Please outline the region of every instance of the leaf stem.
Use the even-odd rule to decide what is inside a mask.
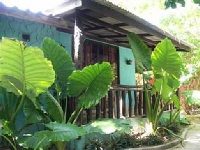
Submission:
[[[77,114],[74,119],[73,124],[75,124],[77,120],[77,118],[78,118],[80,114],[83,109],[84,108],[80,108],[78,112],[77,113]]]
[[[17,107],[16,111],[15,112],[12,116],[11,118],[11,122],[13,122],[17,114],[23,105],[25,97],[25,94],[23,93],[22,97],[18,106]]]
[[[66,97],[65,107],[64,114],[64,122],[66,122],[67,110],[67,108],[68,104],[67,106],[68,102],[68,98]]]
[[[11,122],[12,124],[18,112],[21,108],[23,105],[26,93],[25,87],[26,89],[25,80],[26,82],[25,77],[25,72],[24,61],[23,57],[24,55],[23,50],[25,49],[23,43],[20,43],[21,56],[22,56],[21,60],[22,66],[23,66],[21,72],[22,70],[22,80],[23,84],[22,97],[20,101],[18,106],[17,107],[16,111],[15,112],[12,116],[11,118]]]
[[[75,110],[71,115],[68,121],[69,122],[73,124],[75,123],[80,113],[83,109],[84,108],[79,108],[75,109]]]
[[[1,136],[8,141],[14,150],[17,150],[16,146],[11,142],[11,140],[4,135]]]

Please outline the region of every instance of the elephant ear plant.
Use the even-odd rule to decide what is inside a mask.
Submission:
[[[6,38],[2,38],[0,45],[0,86],[4,88],[9,92],[13,93],[18,97],[12,97],[14,102],[9,103],[4,101],[3,105],[0,105],[4,108],[11,108],[11,106],[6,106],[5,104],[15,104],[11,110],[12,114],[10,113],[6,116],[0,119],[5,119],[2,124],[10,126],[12,129],[15,124],[16,117],[19,113],[27,99],[31,99],[32,103],[36,103],[36,97],[41,93],[47,91],[48,87],[52,85],[54,81],[55,75],[51,62],[46,59],[40,49],[36,47],[27,47],[24,43],[17,40],[13,40]],[[3,92],[1,96],[6,96]],[[8,93],[6,97],[10,97]],[[49,74],[47,79],[46,74]],[[2,104],[2,98],[0,103]],[[4,131],[7,127],[4,127]],[[9,136],[13,132],[10,132]],[[8,133],[8,132],[1,132],[4,133]]]
[[[177,117],[180,107],[179,100],[177,96],[176,97],[176,92],[181,83],[179,81],[183,66],[181,58],[176,51],[175,47],[169,39],[165,39],[158,43],[151,55],[149,50],[143,41],[135,34],[132,33],[128,35],[129,42],[136,60],[136,64],[140,64],[138,69],[143,75],[144,79],[144,85],[146,105],[147,113],[147,117],[149,122],[152,127],[152,133],[156,133],[158,126],[159,121],[167,105],[171,104],[175,104],[177,111],[176,115]],[[155,81],[151,83],[151,89],[147,85],[148,81],[144,77],[145,76],[144,71],[150,70],[153,75],[153,81]],[[156,99],[152,99],[153,96]],[[161,108],[161,103],[163,105]]]
[[[179,99],[176,94],[176,92],[180,84],[179,80],[182,73],[183,65],[181,57],[177,53],[175,48],[171,41],[169,39],[165,39],[158,44],[157,45],[154,50],[154,51],[151,56],[153,72],[154,73],[155,81],[153,88],[157,93],[153,93],[158,95],[155,100],[155,106],[161,104],[159,103],[162,99],[163,104],[164,104],[162,108],[158,109],[158,108],[151,109],[150,111],[153,111],[150,113],[156,113],[158,114],[157,118],[152,118],[154,121],[153,128],[155,132],[157,129],[158,123],[161,116],[163,112],[167,105],[172,104],[177,108],[177,113],[174,113],[176,117],[179,113],[180,107],[180,103]]]
[[[13,107],[14,107],[13,113],[7,117],[2,117],[4,124],[9,124],[8,128],[10,132],[7,132],[7,126],[1,126],[0,135],[1,136],[7,139],[15,150],[17,141],[25,148],[31,148],[36,149],[47,148],[53,144],[59,150],[65,149],[66,142],[74,139],[87,133],[83,127],[78,127],[75,123],[79,114],[83,109],[92,107],[99,103],[101,98],[106,95],[106,94],[109,89],[114,78],[111,64],[104,62],[100,64],[91,65],[80,70],[75,70],[71,57],[67,54],[66,50],[53,40],[49,38],[44,39],[41,49],[34,47],[27,47],[24,43],[17,40],[12,40],[4,37],[0,43],[0,86],[5,89],[3,95],[12,93],[18,97],[13,101],[17,101]],[[66,118],[66,107],[61,108],[61,104],[67,104],[67,99],[64,99],[67,95],[76,97],[77,101],[77,108],[67,122]],[[22,117],[29,121],[17,131],[11,126],[15,126],[15,122],[18,114],[23,113]],[[43,123],[43,127],[38,132],[28,131],[23,128],[36,123]],[[5,106],[10,104],[4,98],[0,103],[2,105],[0,111],[5,110],[4,108],[11,108],[11,106]],[[29,137],[25,135],[33,135]],[[24,131],[27,134],[23,134]]]
[[[36,149],[39,148],[43,148],[54,142],[58,150],[63,150],[65,147],[67,141],[70,141],[75,139],[80,136],[87,134],[86,129],[82,127],[77,127],[75,124],[76,120],[83,109],[92,107],[99,103],[101,98],[106,95],[107,91],[108,91],[110,86],[113,79],[113,74],[112,69],[110,64],[106,63],[101,63],[103,64],[97,64],[86,67],[81,71],[74,71],[69,77],[69,84],[68,91],[70,95],[78,97],[77,98],[77,106],[75,110],[67,122],[67,124],[63,123],[56,123],[54,122],[49,124],[45,124],[48,129],[48,130],[36,132],[34,136],[30,137],[25,141],[24,146],[25,146]],[[41,142],[37,144],[35,144],[36,139]],[[42,140],[45,139],[44,141]]]

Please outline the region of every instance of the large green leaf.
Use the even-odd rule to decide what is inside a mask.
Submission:
[[[37,106],[37,105],[34,104],[31,100],[27,98],[24,103],[23,110],[23,112],[26,118],[26,124],[30,124],[40,122],[43,118],[43,116],[41,112]]]
[[[32,136],[28,137],[22,144],[23,147],[28,148],[32,148],[36,150],[42,148],[47,148],[47,145],[48,147],[51,143],[49,133],[50,135],[50,131],[48,130],[45,130],[37,132]]]
[[[175,94],[174,93],[171,97],[171,99],[174,105],[177,109],[180,109],[180,101],[179,97]]]
[[[48,87],[52,85],[54,81],[55,75],[51,62],[44,58],[42,51],[38,48],[34,47],[27,47],[24,43],[17,40],[13,40],[6,38],[2,38],[2,40],[0,43],[0,85],[4,87],[9,91],[13,92],[20,95],[24,94],[24,93],[31,98],[35,97],[39,94],[47,90]]]
[[[52,100],[53,96],[50,95],[48,97],[48,94],[46,93],[42,94],[41,94],[38,99],[39,99],[39,101],[43,109],[43,111],[45,111],[51,119],[53,121],[62,122],[63,120],[63,112],[61,107],[57,102],[56,100]],[[52,97],[51,99],[50,96]]]
[[[66,91],[67,85],[67,81],[68,77],[72,72],[74,69],[74,65],[71,58],[65,49],[53,40],[49,38],[45,38],[42,45],[42,49],[44,53],[45,57],[46,57],[52,62],[54,70],[55,70],[56,74],[56,82],[59,87],[63,93],[63,95]]]
[[[152,61],[152,65],[154,72],[155,73],[159,73],[163,74],[162,72],[164,71],[168,73],[169,74],[173,75],[178,78],[179,78],[182,72],[182,62],[181,58],[176,51],[176,49],[173,44],[170,40],[166,38],[166,39],[163,40],[158,44],[157,45],[153,52],[151,57]]]
[[[54,122],[52,122],[48,124],[45,126],[51,130],[46,130],[37,132],[31,137],[27,138],[25,142],[24,143],[24,147],[35,148],[43,148],[47,146],[52,142],[65,141],[70,141],[76,139],[80,136],[82,136],[86,134],[84,128],[76,126],[77,125],[69,124],[62,124]]]
[[[19,101],[19,97],[12,93],[5,91],[7,90],[1,87],[0,88],[0,119],[10,120],[11,117],[15,111],[17,106],[17,104]]]
[[[154,86],[157,92],[160,92],[158,93],[162,96],[163,100],[168,101],[171,97],[176,91],[179,86],[180,86],[180,82],[175,78],[172,76],[165,74],[165,75],[160,77],[155,80]]]
[[[119,119],[100,119],[102,120],[97,120],[91,123],[84,126],[83,126],[87,133],[88,134],[92,133],[109,134],[116,132],[129,133],[131,132],[132,127],[128,121],[129,120]]]
[[[155,82],[154,86],[159,93],[162,97],[162,98],[166,103],[170,98],[170,97],[174,91],[173,90],[168,84],[168,82],[166,78],[161,78],[163,79],[157,79]]]
[[[137,72],[141,73],[145,70],[151,70],[151,49],[149,49],[147,45],[135,34],[134,33],[130,33],[129,35],[128,33],[128,37],[129,43],[130,45],[134,56],[136,61],[136,70]]]
[[[106,95],[109,89],[114,78],[113,76],[113,72],[112,68],[110,64],[106,62],[101,63],[103,64],[97,64],[88,66],[83,69],[84,70],[78,71],[74,71],[69,77],[69,81],[68,92],[70,96],[73,96],[78,97],[79,101],[78,102],[79,107],[84,108],[88,108],[92,106],[94,106],[99,103],[100,99]]]
[[[52,133],[50,139],[53,141],[68,141],[73,140],[87,133],[85,131],[82,127],[79,127],[76,125],[68,123],[66,124],[62,123],[64,124],[53,122],[50,123],[46,125],[49,129],[50,129]]]

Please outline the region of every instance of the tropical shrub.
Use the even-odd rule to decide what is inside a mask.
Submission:
[[[143,75],[146,104],[147,112],[147,117],[154,133],[157,131],[158,127],[159,120],[163,113],[166,106],[170,104],[174,104],[177,109],[178,113],[180,109],[180,103],[178,98],[176,95],[176,91],[180,85],[179,79],[182,72],[183,67],[181,58],[176,51],[175,47],[169,39],[165,39],[158,43],[151,55],[150,54],[149,50],[143,41],[141,41],[137,35],[132,33],[128,35],[129,42],[130,44],[137,63],[141,66],[139,70]],[[152,71],[153,80],[150,83],[151,86],[147,86],[149,81],[145,80],[145,71],[150,70]],[[148,62],[144,62],[144,59],[146,59]],[[151,64],[150,67],[145,64]],[[161,108],[161,102],[164,105]],[[134,42],[139,41],[141,42]],[[154,97],[154,99],[151,98]]]
[[[6,38],[2,38],[0,45],[0,86],[3,87],[0,94],[0,111],[2,123],[0,131],[0,135],[6,139],[11,144],[14,149],[22,148],[16,144],[17,142],[26,148],[30,147],[31,148],[38,149],[48,147],[53,143],[55,144],[56,148],[60,150],[65,148],[66,142],[74,139],[87,133],[84,128],[74,125],[79,114],[83,109],[92,107],[99,103],[100,99],[107,93],[113,80],[113,73],[111,65],[105,62],[98,64],[88,66],[80,70],[75,70],[71,57],[66,52],[66,50],[53,40],[49,38],[44,39],[41,49],[37,47],[29,47],[23,42]],[[67,96],[72,96],[77,98],[77,105],[76,109],[67,122],[66,118],[66,108],[62,108],[61,103],[68,103],[62,99]],[[20,118],[20,126],[16,125]],[[34,135],[30,137],[26,137],[29,135]],[[36,128],[39,128],[38,133]]]
[[[187,102],[189,106],[195,106],[199,107],[200,105],[200,91],[196,90],[190,90],[186,91],[183,93],[186,98],[186,102]]]
[[[153,146],[161,144],[165,143],[164,142],[164,138],[161,137],[156,135],[151,135],[144,137],[141,138],[140,135],[127,134],[127,133],[120,134],[116,133],[111,133],[113,134],[105,135],[97,135],[97,136],[93,138],[90,137],[85,147],[86,150],[101,149],[121,149],[132,148],[136,148],[146,146]]]
[[[173,124],[179,125],[177,124],[184,125],[189,125],[190,123],[186,117],[186,116],[182,114],[180,116],[179,113],[175,110],[171,110],[173,111],[169,111],[163,112],[162,116],[160,118],[159,123],[162,127],[163,126],[167,127],[172,125]]]

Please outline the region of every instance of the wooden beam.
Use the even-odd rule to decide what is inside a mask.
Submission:
[[[90,28],[86,28],[83,30],[87,31],[90,31],[102,29],[106,29],[106,27],[104,26],[95,26],[97,27]],[[112,25],[118,27],[124,26],[126,26],[128,25],[124,23],[121,23],[117,24]]]
[[[124,35],[120,34],[117,34],[119,35],[102,35],[101,37],[101,35],[98,37],[105,38],[118,38],[127,37],[127,35],[122,34]],[[150,36],[152,35],[148,34],[144,33],[146,34],[136,34],[139,36],[142,38],[148,39],[144,36]]]
[[[85,32],[84,30],[83,34],[86,35],[91,38],[102,42],[111,44],[111,45],[113,44],[119,46],[123,46],[129,48],[130,48],[129,43],[128,45],[128,41],[118,40],[110,38],[106,38],[106,39],[101,37],[101,35],[90,32]],[[152,45],[155,45],[159,42],[152,41],[143,37],[144,38],[143,40],[151,49]],[[127,44],[122,44],[122,43],[126,43]]]
[[[113,40],[117,43],[127,43],[125,44],[129,43],[129,41],[117,40]]]
[[[97,37],[99,36],[92,33],[86,32],[83,33],[84,39],[88,39],[87,38],[92,40],[101,42],[107,44],[109,44],[115,46],[120,46],[129,48],[131,47],[127,44],[117,43],[112,40],[108,40]]]
[[[82,13],[81,13],[79,10],[78,15],[82,20],[89,21],[93,22],[92,23],[101,25],[107,27],[108,29],[109,30],[115,33],[122,34],[128,35],[126,34],[130,33],[129,31],[122,29],[118,27],[117,27],[105,22],[98,19]],[[143,35],[149,36],[151,34],[138,34],[138,36],[139,36],[146,42],[150,44],[154,44],[154,45],[158,42],[155,42],[151,40],[144,37]],[[100,37],[101,39],[101,35],[97,35]]]
[[[79,15],[81,19],[90,21],[98,25],[103,26],[106,28],[109,28],[111,30],[121,34],[128,34],[129,32],[129,31],[122,29],[118,27],[117,27],[105,22],[98,19],[82,13],[79,11],[78,13],[78,17]]]
[[[91,27],[83,29],[86,31],[92,31],[101,29],[105,29],[105,27],[103,26],[97,26],[95,27]]]
[[[29,11],[23,11],[13,7],[11,8],[5,6],[0,3],[0,14],[13,17],[25,20],[32,21],[40,23],[49,25],[54,26],[59,28],[68,29],[68,22],[62,19],[59,19],[48,16],[46,16],[42,14],[35,14]]]
[[[119,7],[114,5],[109,2],[101,1],[96,2],[91,0],[82,0],[82,7],[89,9],[97,13],[99,13],[105,16],[111,17],[129,25],[135,27],[148,33],[156,36],[162,39],[166,37],[170,38],[174,44],[180,48],[182,48],[186,50],[190,49],[190,46],[186,43],[177,39],[170,34],[153,25],[141,18],[124,10],[119,8]],[[107,6],[104,5],[106,5],[105,3],[112,5],[112,8]]]
[[[127,37],[127,35],[117,34],[119,35],[99,35],[100,38],[120,38]]]
[[[68,33],[73,34],[74,33],[74,29],[68,29],[60,28],[56,28],[57,31]]]
[[[73,59],[75,63],[76,68],[80,69],[81,68],[83,67],[83,46],[85,38],[84,37],[82,31],[82,26],[80,18],[79,18],[76,13],[75,17],[74,30],[74,44],[73,55]]]
[[[153,35],[146,33],[137,33],[138,36],[144,37],[149,36],[153,36]]]

